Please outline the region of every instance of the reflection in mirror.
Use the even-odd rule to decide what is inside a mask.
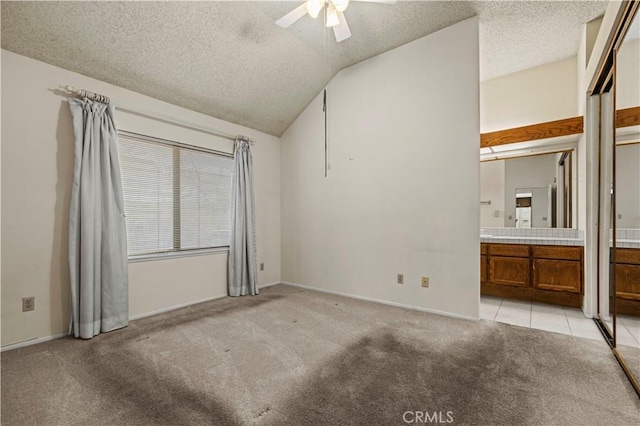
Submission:
[[[572,228],[575,221],[574,201],[575,183],[573,162],[575,157],[571,149],[563,152],[531,155],[527,156],[481,162],[481,227],[493,228],[498,227],[533,228]]]
[[[640,143],[616,145],[616,181],[615,185],[616,195],[616,227],[615,252],[616,320],[617,324],[616,335],[616,346],[636,378],[640,378]]]
[[[615,232],[611,239],[615,247],[613,271],[615,278],[616,347],[636,381],[640,379],[640,125],[620,129],[616,132],[615,155],[615,176],[614,187],[615,213],[613,217]],[[640,31],[637,13],[616,55],[616,110],[640,106]]]

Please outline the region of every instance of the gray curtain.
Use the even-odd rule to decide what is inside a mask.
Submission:
[[[255,235],[255,218],[253,184],[252,167],[252,160],[249,141],[237,140],[235,144],[233,180],[232,188],[231,227],[231,237],[228,264],[228,291],[230,296],[258,295],[257,280],[257,265]]]
[[[69,251],[72,315],[70,329],[74,336],[88,339],[100,333],[128,326],[128,278],[126,232],[124,217],[122,186],[116,142],[117,136],[113,115],[113,107],[89,100],[71,98],[69,104],[72,116],[75,140],[75,159],[69,223]]]

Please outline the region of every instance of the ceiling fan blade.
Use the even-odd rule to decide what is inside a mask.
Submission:
[[[390,4],[394,4],[398,1],[394,0],[353,0],[352,1],[368,2],[375,3]]]
[[[307,14],[306,2],[301,5],[293,10],[283,17],[276,21],[277,25],[283,28],[287,28],[301,18]]]
[[[346,39],[351,37],[351,32],[345,17],[343,13],[338,11],[337,14],[339,18],[339,24],[334,26],[333,27],[334,34],[337,42],[340,42]]]

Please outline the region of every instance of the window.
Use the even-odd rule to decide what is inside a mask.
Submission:
[[[230,221],[231,187],[233,161],[230,155],[196,147],[125,132],[119,132],[119,154],[122,177],[127,232],[128,254],[132,256],[177,252],[229,246],[230,238]]]

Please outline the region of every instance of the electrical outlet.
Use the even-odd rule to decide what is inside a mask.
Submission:
[[[25,297],[27,298],[22,298],[22,311],[24,312],[29,311],[33,311],[35,308],[35,298],[33,297]]]
[[[423,275],[421,283],[422,287],[427,288],[429,287],[429,278],[424,276]]]
[[[403,274],[398,274],[397,277],[397,283],[399,284],[403,284],[404,278]]]
[[[264,263],[260,263],[260,271],[264,271]]]

